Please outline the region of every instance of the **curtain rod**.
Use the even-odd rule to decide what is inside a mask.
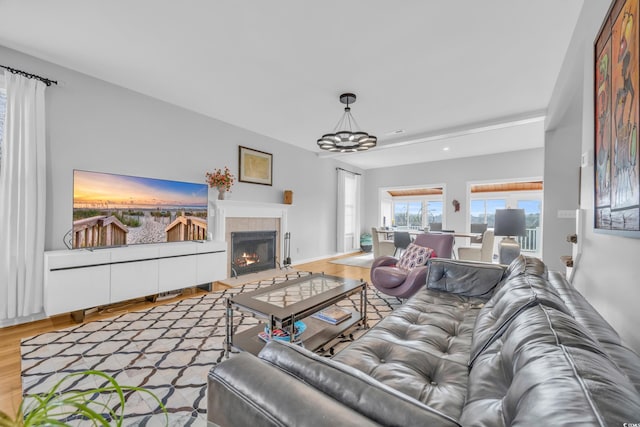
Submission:
[[[3,68],[14,74],[18,74],[23,76],[27,78],[40,80],[41,81],[47,85],[45,86],[50,86],[53,84],[57,85],[58,83],[57,81],[53,80],[33,74],[6,66],[0,64],[0,68]]]
[[[352,174],[355,175],[361,176],[361,174],[338,167],[336,167],[336,170],[341,170]]]

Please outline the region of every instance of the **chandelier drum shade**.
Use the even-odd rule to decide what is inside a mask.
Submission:
[[[318,146],[322,149],[332,152],[352,152],[365,151],[376,146],[377,142],[377,137],[359,130],[359,126],[351,113],[351,109],[349,105],[356,101],[356,95],[351,93],[345,93],[340,96],[340,102],[346,105],[343,116],[334,128],[333,133],[324,134],[317,142]]]

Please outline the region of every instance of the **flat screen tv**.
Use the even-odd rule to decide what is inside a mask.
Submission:
[[[208,186],[204,184],[77,170],[73,172],[73,211],[72,248],[106,247],[127,245],[207,239],[207,220]]]

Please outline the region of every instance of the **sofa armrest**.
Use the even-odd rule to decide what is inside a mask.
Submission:
[[[434,258],[429,261],[428,265],[429,267],[426,281],[427,288],[472,297],[489,298],[492,294],[495,286],[499,284],[503,277],[506,266],[479,262],[453,260],[441,258]]]
[[[248,353],[240,353],[212,368],[208,377],[207,402],[207,420],[225,427],[293,426],[376,426],[377,424],[323,393],[298,380],[292,376]]]
[[[330,397],[377,423],[383,425],[408,426],[417,425],[440,426],[459,426],[457,421],[439,411],[376,380],[357,369],[333,360],[319,356],[298,346],[276,341],[266,345],[259,355],[261,359],[287,372],[307,384],[321,391]]]

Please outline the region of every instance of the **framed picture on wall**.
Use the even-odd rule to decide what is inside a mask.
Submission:
[[[611,6],[594,44],[594,230],[608,232],[631,237],[640,237],[640,169],[638,147],[638,133],[640,98],[639,62],[640,58],[640,32],[638,28],[638,0],[615,0]]]
[[[272,169],[273,161],[272,154],[240,146],[239,149],[239,181],[244,182],[266,185],[272,185]]]

